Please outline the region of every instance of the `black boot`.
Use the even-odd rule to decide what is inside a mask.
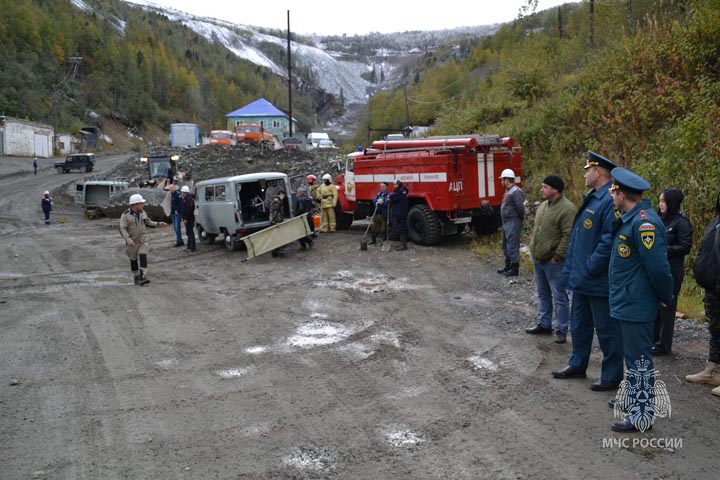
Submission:
[[[394,250],[399,251],[407,250],[407,236],[406,234],[402,234],[400,237],[400,241],[401,245]]]
[[[134,276],[134,284],[138,286],[142,286],[147,284],[150,283],[150,280],[144,277],[144,275],[142,271],[138,272],[140,273]]]
[[[370,240],[369,245],[376,245],[377,243],[377,235],[373,234],[371,234],[371,242]]]
[[[517,263],[512,262],[509,268],[503,275],[507,277],[514,277],[519,276],[519,262]]]
[[[505,259],[505,267],[497,270],[498,275],[499,274],[503,274],[508,271],[510,270],[511,261],[509,259]]]

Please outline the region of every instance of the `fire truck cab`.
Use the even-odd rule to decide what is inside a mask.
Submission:
[[[379,182],[386,182],[392,191],[394,180],[401,180],[409,189],[410,207],[407,219],[409,240],[422,245],[434,245],[440,242],[442,236],[460,233],[469,222],[478,233],[497,232],[500,206],[504,192],[499,173],[506,168],[514,169],[519,186],[522,178],[522,149],[516,146],[513,138],[502,138],[496,135],[470,135],[461,137],[435,137],[394,141],[375,141],[370,148],[348,155],[344,171],[333,180],[338,190],[337,229],[348,229],[353,220],[365,218],[373,214],[372,201],[379,189]]]

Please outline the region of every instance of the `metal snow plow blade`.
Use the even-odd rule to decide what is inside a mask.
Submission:
[[[278,248],[307,236],[312,233],[309,226],[306,213],[302,215],[271,226],[262,230],[241,238],[247,249],[248,255],[247,260]]]
[[[128,188],[112,195],[106,204],[98,207],[103,214],[110,218],[119,218],[124,211],[129,207],[129,199],[132,194],[141,194],[145,200],[144,209],[148,216],[153,220],[157,221],[166,219],[169,215],[170,211],[170,198],[169,191],[149,188]]]

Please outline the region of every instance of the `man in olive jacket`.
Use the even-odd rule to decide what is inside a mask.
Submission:
[[[538,295],[538,325],[525,330],[530,334],[552,334],[553,304],[556,318],[556,343],[565,343],[569,321],[569,301],[565,288],[560,288],[560,279],[572,229],[576,208],[563,194],[564,182],[559,176],[551,175],[544,179],[541,188],[541,193],[544,200],[537,210],[530,244],[530,249],[534,265],[534,273]]]

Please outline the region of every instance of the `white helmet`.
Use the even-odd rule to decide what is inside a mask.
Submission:
[[[511,169],[504,169],[501,173],[500,177],[501,179],[508,178],[514,180],[516,177],[514,171]]]
[[[132,195],[131,195],[129,200],[129,204],[132,205],[140,203],[145,203],[145,199],[139,194],[134,194]]]
[[[183,193],[190,193],[190,190],[188,186],[186,185],[184,186],[182,186],[181,191]]]
[[[43,195],[48,195],[51,193],[48,191],[44,191]]]
[[[327,173],[323,175],[322,179],[323,181],[327,180],[332,181],[332,176],[328,173]]]

